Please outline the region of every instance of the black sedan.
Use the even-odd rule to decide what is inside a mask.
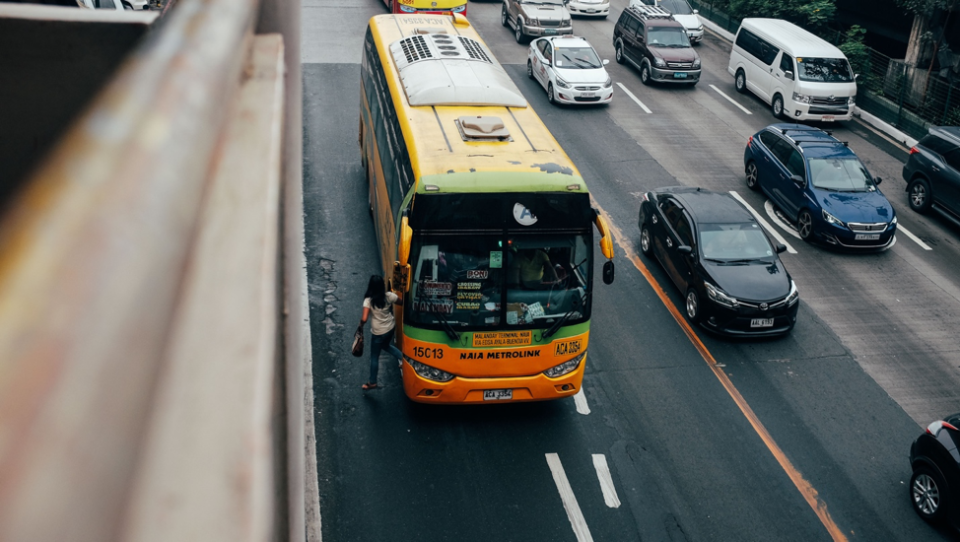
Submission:
[[[925,432],[916,439],[911,447],[910,460],[913,472],[909,486],[911,501],[915,510],[919,516],[930,523],[949,522],[956,528],[960,530],[960,429],[960,413],[930,423]]]
[[[737,336],[768,336],[788,334],[795,325],[799,298],[796,286],[777,255],[787,248],[781,244],[773,246],[765,233],[749,211],[729,194],[688,187],[668,187],[644,194],[639,213],[640,242],[643,255],[656,257],[672,280],[685,296],[685,313],[689,321],[721,334]]]

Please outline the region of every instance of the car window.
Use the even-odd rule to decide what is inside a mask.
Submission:
[[[556,66],[568,69],[595,69],[603,67],[600,60],[592,47],[563,47],[557,49],[557,59]]]
[[[639,24],[637,20],[631,17],[627,16],[624,27],[624,32],[627,34],[636,34]]]
[[[942,156],[946,155],[956,148],[946,141],[934,135],[928,135],[919,140],[919,145],[924,147]]]
[[[761,49],[759,39],[753,34],[747,30],[741,29],[736,38],[736,45],[742,48],[746,52],[758,58],[761,56]]]
[[[764,131],[760,133],[759,138],[764,145],[772,152],[774,145],[782,139],[772,132],[768,131]]]
[[[876,190],[875,184],[864,166],[859,159],[853,158],[840,159],[834,158],[823,159],[819,158],[812,158],[809,162],[812,183],[814,187],[827,190],[846,192],[859,192]]]
[[[553,58],[553,53],[551,44],[549,42],[545,44],[544,51],[544,55],[547,60],[552,62]]]
[[[688,218],[681,212],[679,215],[677,222],[674,226],[674,228],[682,245],[691,246],[693,245],[692,240],[692,228]]]
[[[795,149],[791,148],[787,159],[786,166],[791,175],[797,175],[804,179],[806,178],[804,162],[802,155]]]
[[[541,54],[544,54],[544,50],[547,44],[547,40],[539,40],[535,43],[537,48]]]
[[[771,148],[771,150],[776,158],[786,167],[790,160],[793,149],[792,145],[782,138],[778,137]]]
[[[960,171],[960,148],[957,148],[945,154],[944,157],[947,163],[953,168]]]
[[[761,47],[761,54],[760,59],[764,64],[768,65],[772,65],[780,51],[779,49],[763,40],[759,40]]]
[[[692,9],[686,0],[662,0],[658,3],[661,7],[672,14],[689,15],[693,13]]]
[[[781,57],[780,66],[780,70],[784,72],[790,71],[791,72],[795,72],[793,66],[793,59],[788,54],[784,53]]]
[[[692,238],[692,231],[689,223],[684,215],[683,210],[675,200],[668,199],[661,204],[661,208],[669,224],[676,233],[682,244],[690,245]]]

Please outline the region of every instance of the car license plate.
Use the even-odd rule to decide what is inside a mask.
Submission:
[[[591,98],[596,96],[597,95],[593,92],[583,92],[582,94],[581,92],[581,97],[586,98]]]
[[[774,318],[766,318],[764,319],[751,319],[751,325],[750,323],[751,328],[773,327],[774,323]]]
[[[879,232],[878,234],[856,234],[855,236],[855,240],[879,240],[880,236]]]
[[[591,13],[589,14],[596,13],[596,10],[589,9],[584,11],[587,13]]]
[[[557,32],[557,30],[555,29],[545,29],[544,31],[544,35],[555,35]]]
[[[823,115],[821,120],[823,121],[830,122],[835,121],[835,116],[833,115]]]
[[[491,400],[512,400],[512,389],[494,389],[492,390],[484,390],[483,395],[484,401]]]
[[[684,79],[688,77],[688,74],[683,72],[676,72],[675,71],[674,76],[676,79]]]

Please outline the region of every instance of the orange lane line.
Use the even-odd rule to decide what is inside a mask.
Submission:
[[[746,401],[703,343],[685,318],[676,307],[633,249],[631,241],[612,220],[610,216],[593,199],[593,204],[604,217],[617,243],[624,251],[627,257],[644,277],[670,313],[698,351],[764,443],[806,501],[816,514],[835,542],[846,542],[847,538],[829,514],[826,503],[820,499],[816,490],[792,464],[759,419]]]

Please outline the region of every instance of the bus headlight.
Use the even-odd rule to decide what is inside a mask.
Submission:
[[[405,356],[405,357],[419,377],[438,382],[446,382],[453,379],[454,375],[445,371],[432,367]]]
[[[451,12],[457,13],[461,13],[465,11],[466,9],[466,5],[460,5],[462,6],[458,6],[451,9]]]
[[[411,13],[415,13],[416,9],[412,7],[404,5],[400,5],[399,7],[402,12]]]
[[[550,378],[557,378],[567,374],[575,370],[583,360],[586,354],[586,350],[584,352],[570,360],[548,369],[543,373]]]
[[[709,283],[704,283],[708,297],[713,301],[719,305],[734,309],[738,308],[739,304],[738,300],[728,295],[719,288]]]

